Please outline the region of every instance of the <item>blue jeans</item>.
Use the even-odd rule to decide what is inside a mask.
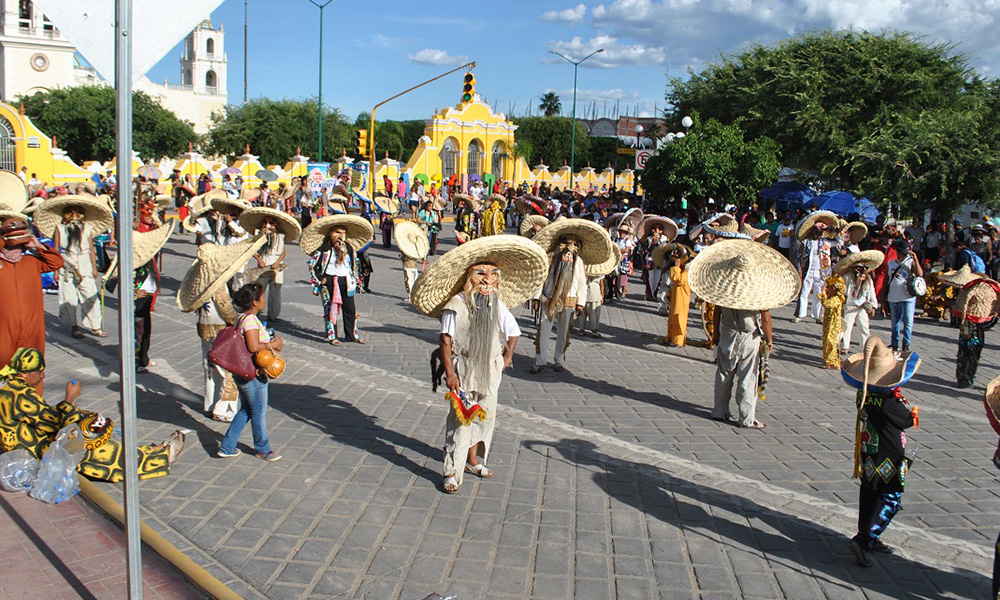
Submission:
[[[237,386],[240,400],[240,406],[222,440],[219,451],[230,455],[235,452],[238,440],[248,421],[251,425],[255,452],[265,455],[271,451],[266,424],[266,414],[268,406],[268,383],[266,377],[260,377],[248,381],[238,377],[234,376],[234,380]]]
[[[891,324],[891,348],[896,349],[909,348],[911,339],[912,330],[916,301],[915,297],[905,301],[897,302],[890,302]]]

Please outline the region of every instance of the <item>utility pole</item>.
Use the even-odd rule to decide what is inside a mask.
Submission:
[[[244,105],[247,101],[248,79],[248,4],[248,0],[244,0],[244,90],[243,99]]]

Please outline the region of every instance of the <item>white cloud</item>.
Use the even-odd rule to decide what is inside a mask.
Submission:
[[[576,25],[583,21],[587,9],[586,5],[581,3],[575,7],[566,9],[560,11],[552,10],[543,13],[541,17],[543,21],[554,22],[561,22]]]
[[[590,90],[577,88],[577,98],[578,104],[581,102],[596,102],[600,103],[605,102],[612,103],[617,101],[631,103],[635,103],[640,97],[639,91],[625,91],[619,88],[604,90]],[[565,99],[572,103],[573,92],[573,88],[560,90],[549,88],[544,92],[555,92],[561,99]]]
[[[956,50],[974,55],[978,66],[1000,63],[1000,37],[994,34],[1000,19],[1000,3],[995,0],[939,0],[918,2],[910,0],[885,0],[874,2],[862,0],[615,0],[611,3],[598,5],[591,10],[591,24],[603,35],[630,40],[651,48],[670,47],[664,62],[674,71],[684,67],[697,67],[716,58],[719,54],[733,52],[750,42],[768,43],[809,30],[827,28],[878,31],[886,30],[907,31],[925,36],[932,41],[961,43]]]
[[[599,35],[589,40],[585,41],[578,36],[569,41],[556,42],[551,49],[574,60],[578,60],[602,48],[603,52],[596,54],[581,65],[586,67],[609,68],[626,65],[666,65],[667,53],[666,48],[662,46],[645,46],[641,44],[622,44],[614,37],[607,35]],[[559,57],[551,57],[544,62],[552,63],[560,61]]]
[[[446,66],[459,65],[469,62],[467,56],[463,55],[453,56],[442,50],[425,48],[414,54],[408,54],[407,60],[414,63],[435,66]]]

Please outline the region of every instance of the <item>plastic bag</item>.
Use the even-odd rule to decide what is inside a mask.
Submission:
[[[37,479],[41,462],[25,449],[16,449],[0,455],[0,488],[13,492],[25,492],[29,490]]]
[[[74,423],[60,430],[56,440],[43,455],[37,479],[29,492],[29,496],[51,504],[59,504],[80,492],[77,467],[85,452],[82,433],[78,425]]]

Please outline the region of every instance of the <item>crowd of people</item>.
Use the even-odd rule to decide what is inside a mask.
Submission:
[[[239,457],[238,439],[250,423],[255,456],[270,463],[281,459],[270,443],[267,425],[269,381],[281,375],[283,340],[280,334],[283,275],[293,243],[302,251],[328,343],[366,343],[357,322],[359,296],[370,289],[371,264],[366,251],[379,227],[383,246],[399,249],[405,294],[420,311],[441,321],[433,365],[435,387],[443,381],[451,406],[446,425],[441,490],[457,494],[465,473],[488,479],[494,474],[487,464],[495,430],[499,386],[523,330],[510,309],[522,306],[531,314],[535,357],[528,372],[565,371],[572,335],[600,337],[601,305],[629,300],[649,303],[666,319],[668,346],[698,343],[712,350],[716,369],[712,419],[747,429],[765,429],[756,407],[764,395],[775,335],[770,310],[795,302],[795,321],[814,320],[821,324],[817,366],[840,370],[845,381],[856,389],[855,476],[860,479],[858,531],[848,545],[859,566],[872,566],[872,552],[893,552],[879,537],[898,510],[912,456],[907,454],[904,430],[919,425],[919,409],[907,403],[900,389],[921,366],[912,325],[918,308],[933,318],[949,318],[958,331],[956,386],[972,386],[986,333],[1000,313],[998,229],[986,221],[964,230],[961,223],[902,224],[890,218],[867,223],[858,216],[803,209],[798,213],[708,205],[700,211],[674,203],[658,205],[619,190],[562,190],[477,181],[463,192],[457,182],[383,181],[383,189],[368,199],[344,172],[335,186],[314,190],[303,179],[271,191],[265,183],[250,191],[233,183],[213,191],[210,180],[178,178],[170,196],[140,178],[136,185],[133,258],[136,302],[136,372],[148,371],[154,307],[160,289],[158,255],[178,223],[162,214],[173,203],[183,229],[193,235],[198,254],[177,291],[178,308],[193,315],[201,344],[206,417],[230,424],[216,451],[220,458]],[[79,469],[86,476],[113,481],[121,479],[121,449],[108,418],[76,408],[79,384],[68,384],[65,399],[52,408],[43,398],[45,334],[41,274],[57,271],[60,317],[75,337],[104,336],[103,293],[115,288],[117,260],[108,261],[99,239],[115,227],[115,202],[91,186],[32,197],[19,174],[0,174],[0,286],[8,308],[0,313],[0,432],[4,451],[22,447],[40,457],[63,425],[78,422],[95,443]],[[184,434],[178,431],[163,443],[139,447],[142,477],[164,476],[183,448]],[[453,218],[456,247],[433,262],[444,221]],[[891,318],[890,344],[871,334],[870,318]],[[691,311],[699,311],[704,335],[688,336]],[[638,277],[643,288],[630,295],[628,285]],[[849,355],[855,332],[860,353]]]

